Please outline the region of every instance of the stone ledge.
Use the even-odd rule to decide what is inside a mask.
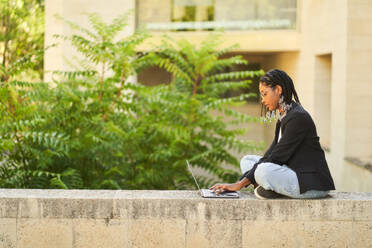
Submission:
[[[251,200],[263,202],[263,201],[256,198],[253,193],[244,192],[240,192],[240,198],[236,199],[223,199],[219,198],[213,199],[200,197],[198,191],[180,190],[65,190],[53,189],[49,190],[45,189],[0,189],[0,199],[21,199],[25,198],[44,199],[97,199],[145,199],[194,199],[204,201],[234,201]],[[310,199],[306,200],[288,199],[276,199],[273,201],[322,201],[351,200],[372,201],[372,193],[366,192],[331,192],[329,196],[323,199]]]
[[[352,221],[357,220],[372,221],[372,193],[332,193],[326,199],[313,199],[305,200],[293,199],[259,200],[251,193],[240,192],[241,198],[237,199],[213,199],[201,198],[196,191],[138,191],[90,190],[34,190],[12,189],[0,189],[0,218],[64,218],[68,219],[81,218],[104,219],[139,219],[144,218],[201,219],[214,220],[224,219],[235,220],[313,220]]]
[[[346,247],[368,247],[372,242],[372,193],[331,193],[329,198],[308,200],[282,199],[265,201],[256,199],[252,193],[241,192],[241,199],[205,199],[200,197],[196,191],[124,191],[102,190],[42,190],[0,189],[0,247],[69,247],[73,248],[88,247],[247,247]]]

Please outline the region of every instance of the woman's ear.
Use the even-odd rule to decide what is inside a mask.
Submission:
[[[276,93],[279,95],[283,94],[282,93],[282,87],[280,85],[276,85],[275,88]]]

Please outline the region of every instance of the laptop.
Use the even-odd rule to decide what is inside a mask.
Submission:
[[[203,198],[239,198],[239,193],[235,191],[224,191],[218,194],[208,189],[200,189],[200,188],[195,176],[194,175],[191,167],[188,161],[189,160],[186,160],[188,168],[198,188],[200,193]]]

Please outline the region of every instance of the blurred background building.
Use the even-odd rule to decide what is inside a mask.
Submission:
[[[98,13],[109,22],[115,17],[129,10],[135,10],[123,35],[131,33],[137,28],[146,27],[153,35],[139,50],[147,50],[151,44],[159,43],[164,32],[175,38],[186,38],[196,45],[207,36],[209,31],[224,29],[224,45],[228,46],[237,43],[241,46],[230,54],[240,54],[251,63],[245,69],[269,69],[278,68],[287,72],[293,79],[302,104],[311,114],[316,124],[321,143],[324,148],[331,171],[338,191],[372,191],[372,72],[372,15],[372,1],[368,0],[156,0],[46,0],[46,22],[45,41],[46,45],[54,43],[53,34],[69,35],[73,32],[68,26],[53,16],[57,14],[81,25],[88,25],[87,18],[82,13]],[[62,43],[57,47],[46,51],[44,66],[46,72],[53,70],[65,70],[70,68],[66,58],[76,57],[76,53],[68,43]],[[158,68],[150,68],[136,76],[138,81],[147,85],[153,85],[170,82],[171,76]],[[273,123],[267,125],[251,124],[245,138],[270,143],[273,137]],[[241,111],[256,116],[260,114],[260,106],[258,99],[239,108]],[[257,91],[258,80],[254,79],[252,89]],[[45,78],[50,81],[50,75],[46,74]]]

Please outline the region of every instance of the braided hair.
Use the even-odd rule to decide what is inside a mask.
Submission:
[[[260,83],[262,83],[274,89],[275,86],[280,85],[282,88],[282,95],[286,104],[291,104],[293,96],[294,98],[297,103],[301,104],[300,102],[296,91],[292,80],[288,75],[287,73],[281,70],[277,69],[272,69],[265,73],[260,79]],[[261,117],[262,115],[263,104],[261,107]]]

